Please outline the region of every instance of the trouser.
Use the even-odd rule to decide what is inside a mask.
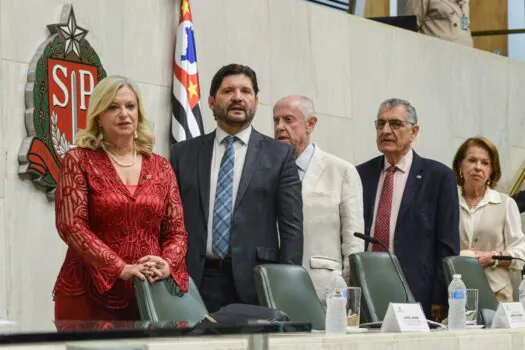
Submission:
[[[206,259],[203,275],[199,291],[202,297],[207,309],[210,314],[217,311],[222,307],[234,303],[238,303],[239,299],[234,284],[231,258],[227,258],[223,260],[215,259]]]

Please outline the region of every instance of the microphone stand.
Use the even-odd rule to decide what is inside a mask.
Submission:
[[[525,260],[521,258],[509,256],[497,255],[492,256],[492,258],[493,260],[506,261],[518,260],[521,261],[525,263]]]
[[[493,261],[494,260],[505,261],[517,260],[521,261],[525,263],[525,260],[521,258],[509,256],[497,255],[492,256]],[[522,276],[525,275],[525,264],[524,267],[521,272]]]

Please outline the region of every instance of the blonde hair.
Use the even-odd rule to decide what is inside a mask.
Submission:
[[[77,146],[94,150],[98,150],[102,148],[103,138],[103,134],[98,122],[98,117],[107,110],[113,101],[118,90],[125,86],[131,89],[134,93],[137,99],[138,109],[138,118],[136,132],[136,136],[134,139],[136,150],[146,156],[151,156],[155,139],[154,135],[151,129],[151,122],[145,113],[143,103],[137,87],[131,80],[125,77],[115,75],[104,78],[96,85],[90,98],[87,114],[87,125],[86,129],[80,130],[76,138],[75,143]]]

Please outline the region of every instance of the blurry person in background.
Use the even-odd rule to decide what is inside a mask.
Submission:
[[[405,0],[404,12],[399,15],[414,15],[417,17],[418,31],[421,33],[471,47],[473,46],[473,41],[471,33],[469,4],[469,0]]]

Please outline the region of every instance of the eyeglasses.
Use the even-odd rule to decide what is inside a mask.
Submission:
[[[374,121],[376,129],[378,130],[382,130],[388,122],[388,125],[389,123],[391,129],[396,130],[401,128],[406,124],[413,125],[414,123],[409,122],[397,119],[386,120],[380,119],[378,119]]]

